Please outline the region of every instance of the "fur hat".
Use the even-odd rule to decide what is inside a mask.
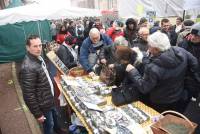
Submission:
[[[137,26],[137,24],[136,20],[135,20],[132,18],[128,18],[126,21],[126,25],[133,24],[136,26]]]

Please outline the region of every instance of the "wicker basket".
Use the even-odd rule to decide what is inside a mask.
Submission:
[[[173,111],[166,111],[160,114],[163,116],[164,114],[168,114],[162,118],[157,122],[152,125],[151,124],[151,128],[154,134],[180,134],[180,133],[170,130],[166,127],[172,124],[177,124],[175,125],[183,126],[186,130],[187,128],[188,133],[183,133],[186,134],[193,134],[195,129],[197,126],[197,124],[192,122],[183,115],[177,112]],[[174,116],[175,113],[177,115],[181,117]],[[174,115],[171,115],[172,113]],[[170,112],[171,114],[169,114]],[[181,134],[183,134],[182,132]]]
[[[73,67],[75,68],[71,68],[69,71],[69,75],[68,73],[69,76],[77,77],[87,75],[89,74],[81,67]]]

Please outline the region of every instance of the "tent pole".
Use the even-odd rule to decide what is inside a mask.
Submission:
[[[37,21],[38,30],[39,34],[39,37],[43,40],[41,36],[40,26],[39,25],[39,21]]]
[[[183,20],[184,22],[186,10],[184,10],[183,13]]]
[[[24,38],[25,42],[27,40],[27,36],[25,31],[24,24],[23,25],[23,31],[25,39]]]

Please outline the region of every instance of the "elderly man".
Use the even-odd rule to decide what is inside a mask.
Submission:
[[[171,47],[168,37],[164,33],[156,32],[151,35],[148,38],[150,57],[148,61],[145,66],[144,74],[145,75],[141,76],[138,71],[133,65],[129,64],[126,69],[128,73],[130,79],[136,86],[139,91],[144,94],[149,94],[149,105],[159,112],[162,112],[166,110],[175,110],[180,112],[184,112],[183,111],[187,103],[187,94],[184,88],[184,78],[185,74],[188,69],[192,70],[193,74],[198,68],[198,63],[196,58],[192,54],[181,48],[177,47]]]
[[[141,27],[138,32],[139,35],[137,39],[136,40],[135,39],[133,43],[135,48],[136,47],[137,47],[142,51],[146,52],[148,49],[148,45],[147,38],[149,35],[149,29],[146,27]]]
[[[90,76],[94,76],[95,75],[94,70],[95,72],[94,67],[97,62],[97,60],[99,55],[100,49],[107,45],[111,45],[113,44],[112,40],[108,36],[104,34],[100,34],[99,30],[96,28],[92,28],[89,33],[89,37],[87,37],[83,42],[80,51],[80,63],[84,69],[88,72]]]
[[[54,88],[48,72],[46,66],[45,62],[41,56],[42,48],[42,44],[40,39],[39,36],[35,35],[31,35],[27,40],[27,42],[26,47],[28,52],[22,64],[22,66],[20,72],[20,81],[24,100],[29,109],[39,123],[43,124],[44,130],[44,134],[51,134],[55,133],[52,131],[54,131],[58,134],[64,134],[64,131],[59,127],[57,117],[57,111],[55,107],[54,100]]]

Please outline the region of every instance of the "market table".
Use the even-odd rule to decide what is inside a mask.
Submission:
[[[57,85],[59,90],[63,93],[67,101],[70,106],[74,111],[81,122],[87,130],[89,134],[93,134],[94,133],[94,129],[92,128],[90,124],[91,124],[83,115],[84,113],[78,108],[79,106],[72,101],[72,97],[70,95],[67,91],[66,89],[63,89],[63,85],[61,83],[61,77],[58,76],[54,78],[54,79]],[[144,129],[146,133],[150,134],[151,132],[149,127],[153,122],[152,117],[158,116],[159,114],[158,112],[142,103],[143,102],[138,101],[136,102],[134,102],[130,105],[133,105],[138,108],[145,112],[146,114],[150,116],[150,118],[146,121],[141,124],[140,124]],[[113,105],[115,107],[112,103],[110,94],[106,96],[104,96],[106,103],[101,105],[100,107],[102,107],[108,105]]]

